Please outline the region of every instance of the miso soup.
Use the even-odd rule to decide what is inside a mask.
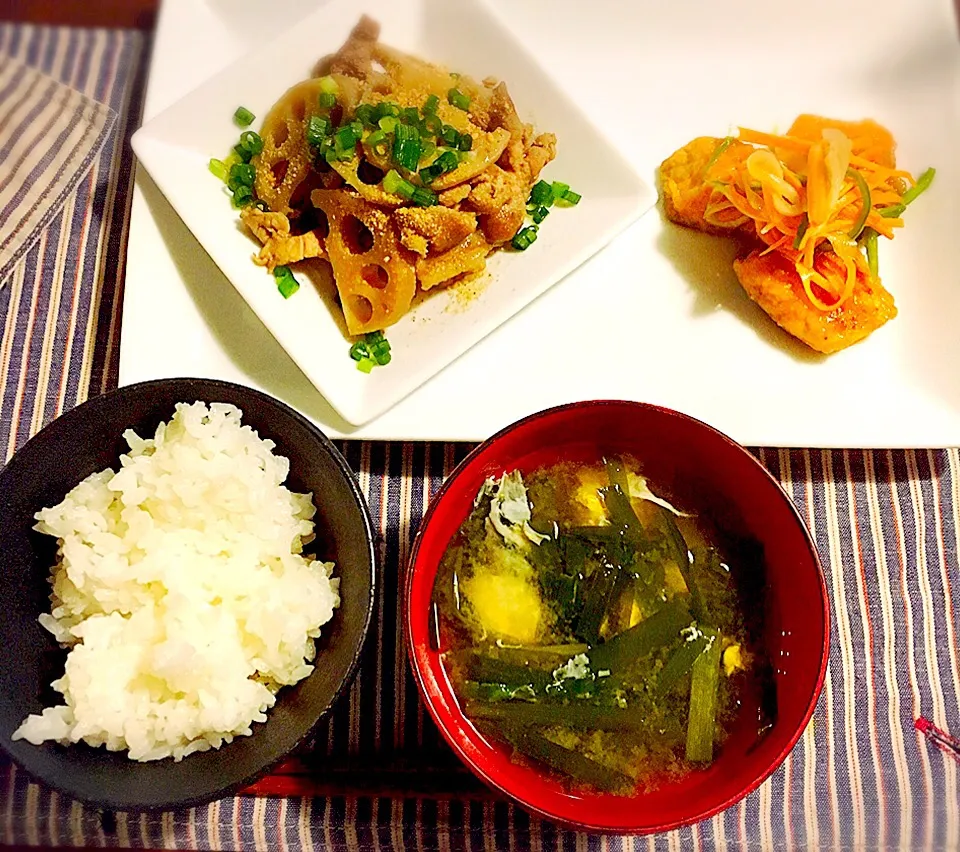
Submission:
[[[726,739],[747,691],[755,696],[768,668],[758,638],[762,606],[745,606],[743,578],[711,538],[708,523],[666,500],[642,475],[635,459],[621,458],[590,464],[564,462],[537,470],[525,478],[517,470],[486,482],[441,561],[434,589],[434,609],[443,662],[466,716],[489,739],[509,750],[514,760],[546,767],[574,789],[584,786],[626,795],[711,763]]]

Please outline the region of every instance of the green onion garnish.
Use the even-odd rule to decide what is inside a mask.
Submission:
[[[441,174],[452,171],[458,167],[459,163],[459,158],[454,151],[444,151],[434,162],[434,166],[440,166],[441,170]]]
[[[287,266],[276,266],[273,273],[278,289],[282,296],[286,299],[293,295],[299,288],[299,284]]]
[[[380,103],[375,108],[374,117],[378,122],[381,118],[388,117],[396,117],[400,115],[400,109],[398,105],[392,102],[385,101]]]
[[[374,117],[375,113],[375,107],[371,104],[359,104],[355,111],[355,118],[363,123],[364,127],[372,127],[377,123]]]
[[[542,206],[535,208],[532,214],[532,219],[534,223],[540,225],[549,213],[549,208]]]
[[[234,113],[234,121],[241,127],[248,127],[255,119],[255,115],[250,111],[241,105]]]
[[[332,109],[336,104],[337,100],[335,94],[322,91],[318,97],[318,104],[321,109]]]
[[[469,152],[472,148],[473,140],[471,134],[465,133],[459,136],[457,147],[461,152]]]
[[[369,357],[369,353],[366,344],[362,341],[358,340],[352,344],[349,352],[351,359],[358,361],[365,357]]]
[[[364,338],[368,354],[378,365],[383,366],[389,363],[391,359],[391,347],[388,341],[384,336],[382,331],[374,331],[366,334]]]
[[[461,92],[456,88],[451,88],[448,92],[448,102],[452,105],[464,111],[468,110],[470,105],[470,98]]]
[[[230,168],[227,181],[229,188],[235,191],[238,187],[243,186],[252,187],[256,174],[254,167],[246,163],[237,163]]]
[[[328,75],[320,78],[319,83],[320,91],[323,93],[336,95],[338,93],[339,89],[337,82],[333,77]]]
[[[516,250],[523,251],[527,249],[537,238],[537,233],[538,229],[536,225],[532,225],[521,228],[513,238],[511,244]]]
[[[358,131],[357,127],[352,123],[340,128],[335,135],[335,141],[336,145],[340,151],[346,151],[353,148],[359,140],[361,136],[362,130]]]
[[[408,171],[416,170],[420,160],[420,134],[418,128],[405,124],[397,123],[394,133],[394,140],[392,156],[395,163]]]
[[[399,123],[397,118],[393,116],[386,116],[379,119],[378,125],[381,130],[387,133],[393,133],[395,130],[398,123]]]
[[[401,118],[406,124],[417,125],[420,120],[420,115],[419,110],[415,107],[406,107],[401,110]]]
[[[569,189],[567,189],[558,201],[558,203],[562,203],[571,206],[576,206],[583,196]]]
[[[441,130],[440,137],[445,144],[453,148],[457,148],[460,135],[456,128],[444,123]]]
[[[227,167],[223,161],[215,158],[211,158],[208,165],[209,171],[216,177],[222,181],[227,181],[228,172]]]
[[[414,191],[411,199],[415,205],[422,207],[435,206],[438,202],[437,195],[430,190],[422,187],[416,187]]]
[[[420,161],[428,160],[436,155],[437,151],[437,147],[435,143],[428,139],[424,140],[421,140],[421,150]]]
[[[357,361],[357,369],[366,374],[369,374],[376,365],[376,362],[370,358],[365,356]]]
[[[529,203],[536,206],[551,206],[554,200],[554,193],[552,185],[546,181],[540,179],[532,188],[529,199]]]
[[[387,157],[390,151],[390,141],[386,134],[382,129],[375,130],[366,137],[365,142],[378,157]]]
[[[234,207],[238,208],[250,205],[254,201],[252,189],[249,185],[239,185],[233,192],[232,202]]]
[[[554,181],[551,185],[551,190],[554,201],[557,201],[563,198],[564,193],[570,190],[569,184],[557,181]]]
[[[428,114],[425,118],[423,124],[428,133],[434,136],[439,136],[442,134],[443,124],[438,115],[434,114]]]
[[[309,118],[306,131],[306,137],[309,145],[319,148],[332,129],[332,124],[326,117],[315,115]]]
[[[233,151],[237,156],[239,160],[247,164],[253,155],[248,148],[238,142],[237,144],[233,146]]]
[[[240,136],[240,144],[250,151],[251,155],[256,155],[262,152],[264,143],[261,137],[255,131],[244,131]]]
[[[415,188],[413,184],[406,180],[396,171],[392,169],[385,174],[382,184],[384,191],[390,194],[398,195],[407,200],[413,199]]]
[[[430,94],[426,99],[422,108],[423,115],[429,115],[434,114],[437,112],[439,105],[439,97],[434,94]]]

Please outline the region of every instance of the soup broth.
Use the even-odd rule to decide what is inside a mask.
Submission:
[[[751,592],[742,588],[745,574],[718,547],[705,519],[682,512],[642,476],[636,459],[618,458],[591,464],[563,462],[538,469],[524,479],[518,470],[487,480],[441,561],[434,589],[434,610],[443,663],[466,716],[484,736],[510,750],[514,760],[546,766],[571,788],[588,787],[625,795],[710,764],[726,739],[747,694],[758,695],[767,668],[759,640],[762,606],[744,606]]]

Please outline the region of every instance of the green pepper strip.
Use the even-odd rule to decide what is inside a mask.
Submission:
[[[864,228],[867,218],[872,207],[872,197],[869,187],[860,172],[854,169],[847,169],[847,175],[853,179],[861,195],[862,205],[861,211],[847,235],[852,239],[857,240]]]
[[[873,278],[877,278],[878,274],[878,232],[869,227],[863,230],[862,241],[865,248],[870,273]]]
[[[691,614],[685,603],[677,598],[673,598],[659,610],[632,627],[591,650],[588,655],[594,670],[608,669],[612,670],[621,668],[656,649],[676,640],[680,631],[691,623]]]
[[[709,648],[700,655],[693,664],[692,672],[686,747],[686,759],[692,762],[707,763],[712,762],[719,684],[719,670],[722,650],[718,631],[707,629],[703,634],[713,641]]]
[[[735,140],[733,136],[728,136],[721,140],[717,145],[703,169],[701,173],[701,179],[707,174],[710,169]]]

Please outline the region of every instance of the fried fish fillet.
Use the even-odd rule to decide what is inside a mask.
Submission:
[[[818,352],[831,354],[857,343],[898,314],[893,297],[880,283],[860,273],[850,296],[840,307],[828,312],[818,309],[807,298],[799,275],[793,263],[778,252],[763,254],[756,250],[734,263],[735,272],[746,293],[782,328]],[[838,282],[837,291],[842,290],[842,283]]]

